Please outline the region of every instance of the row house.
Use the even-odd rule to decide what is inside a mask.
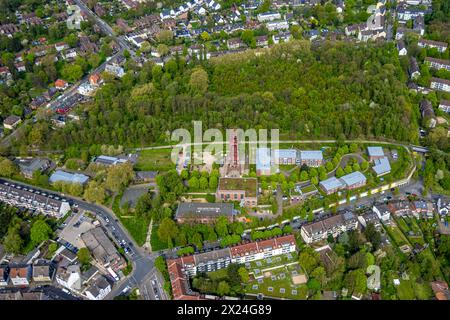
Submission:
[[[56,196],[28,188],[6,182],[2,182],[0,185],[0,201],[4,202],[12,206],[19,207],[31,210],[34,210],[45,215],[56,216],[54,217],[60,218],[70,211],[70,206],[68,202]]]
[[[444,69],[448,71],[450,71],[450,61],[448,60],[438,59],[430,57],[426,57],[425,59],[425,63],[431,67],[429,68],[438,69],[436,70]]]
[[[422,16],[417,16],[413,21],[413,30],[418,34],[421,36],[423,36],[425,32],[425,26],[424,17]]]
[[[404,38],[406,34],[410,33],[414,33],[420,35],[421,35],[421,31],[419,30],[406,28],[404,27],[398,27],[396,32],[395,39],[396,40],[400,40]]]
[[[446,79],[444,79],[432,77],[430,86],[433,90],[434,89],[446,92],[450,92],[450,81]]]
[[[446,100],[441,100],[438,107],[439,109],[445,112],[450,113],[450,101]]]
[[[406,21],[413,19],[419,16],[420,16],[424,17],[427,12],[424,10],[418,9],[414,9],[402,7],[401,7],[397,9],[397,17],[399,20]]]
[[[281,18],[281,14],[278,12],[265,12],[257,15],[257,18],[259,22],[265,22],[269,21],[280,20]]]
[[[356,229],[358,225],[358,220],[356,216],[351,212],[345,212],[345,213],[336,215],[322,220],[304,225],[301,228],[301,235],[304,241],[308,244],[323,240],[326,240],[330,235],[334,238],[345,232]]]
[[[241,48],[242,47],[245,45],[243,41],[239,38],[235,38],[227,40],[227,44],[228,48],[232,50]]]
[[[0,33],[1,35],[5,35],[10,38],[12,38],[16,33],[20,32],[20,29],[17,25],[13,24],[3,24],[5,25],[0,25]]]
[[[411,206],[411,209],[412,213],[415,217],[426,218],[433,218],[434,210],[433,204],[431,202],[423,201],[414,201]]]
[[[256,45],[256,46],[261,47],[267,47],[269,43],[268,42],[268,37],[264,35],[263,36],[259,36],[255,37]]]
[[[354,35],[358,35],[361,30],[367,30],[367,23],[361,23],[359,24],[347,25],[344,30],[346,35],[347,36]]]
[[[266,23],[266,26],[269,31],[282,30],[290,29],[289,28],[289,23],[285,20],[282,20],[278,21],[271,21]]]
[[[363,30],[359,32],[358,36],[358,40],[365,42],[366,42],[370,40],[374,41],[380,38],[386,38],[386,32],[382,29],[378,30]]]
[[[294,235],[285,235],[276,238],[240,244],[227,248],[200,253],[188,256],[181,257],[174,260],[181,265],[184,274],[189,277],[193,277],[200,272],[210,272],[225,268],[231,263],[235,263],[242,264],[267,258],[290,253],[296,251],[296,243]],[[170,265],[170,259],[166,262]]]
[[[138,19],[133,22],[133,25],[137,28],[146,28],[156,24],[158,24],[161,22],[161,18],[158,16],[153,14],[151,15],[147,15]]]
[[[415,59],[417,58],[412,57],[410,60],[410,65],[408,69],[409,74],[411,79],[416,79],[421,75],[417,60]]]

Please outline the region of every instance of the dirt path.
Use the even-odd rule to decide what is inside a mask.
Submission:
[[[150,252],[152,252],[151,243],[151,235],[153,223],[153,220],[150,221],[150,222],[148,231],[146,241],[143,247],[149,251]]]

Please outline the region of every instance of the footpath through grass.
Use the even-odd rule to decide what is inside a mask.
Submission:
[[[137,164],[135,165],[135,169],[139,171],[167,171],[175,168],[175,164],[171,160],[171,153],[172,149],[158,149],[156,150],[144,150],[140,151]]]

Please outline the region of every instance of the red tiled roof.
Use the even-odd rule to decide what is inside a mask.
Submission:
[[[10,267],[10,272],[9,274],[11,278],[15,278],[18,277],[22,278],[26,278],[28,274],[28,268],[26,267],[12,267],[11,269]]]
[[[265,249],[267,248],[271,248],[271,249],[276,247],[277,245],[275,239],[267,239],[269,240],[264,240],[257,242],[258,251],[259,250]]]
[[[289,235],[287,235],[276,238],[275,240],[278,246],[279,245],[283,245],[287,244],[294,245],[296,244],[295,237],[291,234]]]

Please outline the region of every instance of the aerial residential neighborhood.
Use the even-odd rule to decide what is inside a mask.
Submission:
[[[80,0],[20,1],[6,0],[0,14],[0,193],[0,300],[160,300],[192,300],[270,304],[277,300],[450,300],[450,260],[450,8],[445,0],[323,0],[176,0],[155,2],[142,0]]]

